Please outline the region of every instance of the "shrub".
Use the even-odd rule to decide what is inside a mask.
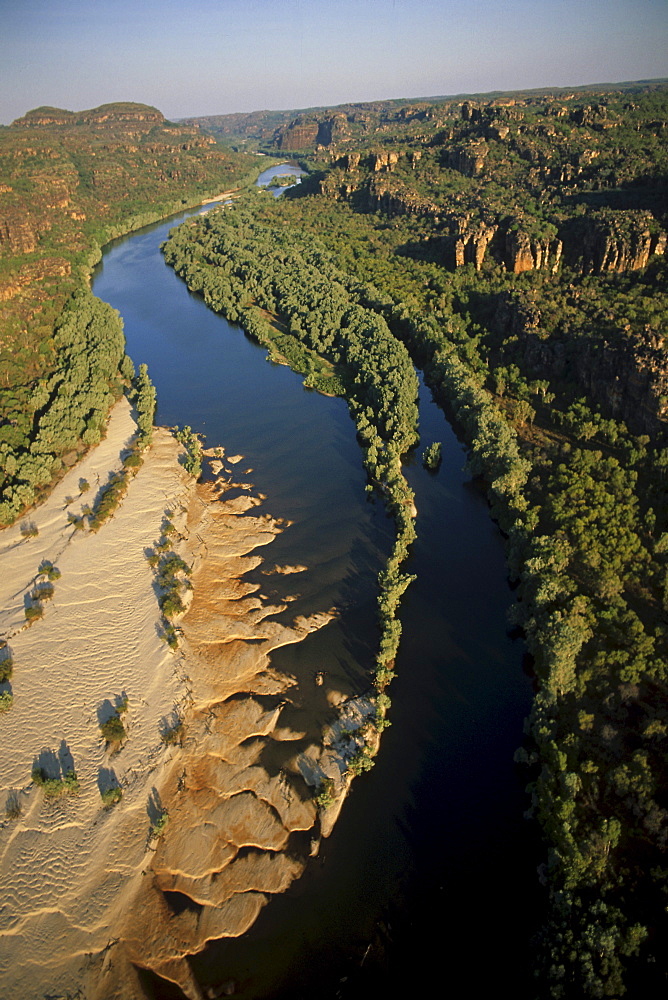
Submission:
[[[314,798],[318,807],[324,810],[330,807],[335,802],[335,783],[333,779],[327,778],[322,781]]]
[[[39,530],[34,523],[27,523],[22,525],[21,524],[20,532],[23,538],[26,539],[39,536]]]
[[[12,707],[13,703],[13,695],[10,691],[5,691],[0,693],[0,712],[4,712],[8,710]]]
[[[63,776],[62,782],[64,791],[68,793],[74,793],[79,791],[80,786],[75,771],[69,771]]]
[[[161,837],[164,833],[169,820],[169,816],[167,810],[163,810],[157,819],[153,823],[151,827],[151,835],[154,837]]]
[[[7,681],[11,678],[13,671],[13,660],[11,656],[6,656],[4,659],[0,660],[0,683],[3,683]]]
[[[170,622],[166,622],[163,628],[162,637],[171,649],[176,650],[178,647],[179,641],[178,634],[174,626]]]
[[[118,714],[114,714],[106,721],[100,725],[101,733],[108,743],[118,742],[124,739],[127,734],[123,723]]]
[[[42,618],[44,613],[44,610],[42,606],[38,604],[34,604],[25,608],[24,612],[26,620],[31,625],[33,622]]]
[[[184,727],[183,723],[180,719],[176,724],[163,732],[161,738],[163,743],[167,745],[173,745],[178,744],[182,746],[184,734]]]
[[[9,820],[17,819],[21,815],[22,809],[18,790],[10,790],[7,796],[5,811],[6,817]]]
[[[143,464],[143,458],[139,451],[133,450],[123,459],[123,467],[127,469],[137,469]]]
[[[186,454],[183,459],[183,464],[186,470],[197,479],[201,475],[202,467],[202,447],[201,442],[197,434],[193,432],[190,426],[186,426],[181,429],[177,428],[175,431],[175,438],[186,448]]]
[[[105,808],[110,808],[121,800],[123,792],[121,786],[115,786],[105,790],[104,792],[101,792],[101,798]]]
[[[185,607],[178,593],[170,592],[161,599],[160,605],[162,612],[167,618],[170,618],[181,613]]]
[[[363,747],[348,763],[348,768],[349,772],[356,776],[367,770],[371,769],[375,763],[367,747]]]
[[[80,787],[75,771],[66,772],[62,778],[48,778],[43,769],[39,767],[35,767],[32,771],[32,779],[35,784],[42,789],[46,796],[54,798],[66,794],[70,794],[78,792]]]
[[[61,578],[61,573],[59,569],[57,569],[50,560],[44,560],[38,568],[38,575],[46,575],[49,581],[53,582]]]

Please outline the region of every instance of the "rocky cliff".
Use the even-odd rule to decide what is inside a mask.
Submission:
[[[472,141],[464,146],[456,146],[450,149],[445,153],[444,164],[468,177],[476,177],[482,173],[490,148],[484,140]]]
[[[490,219],[471,219],[470,215],[467,214],[454,220],[455,232],[455,266],[460,267],[472,262],[477,270],[481,269],[488,246],[498,231],[498,225]]]
[[[554,273],[558,270],[562,256],[563,244],[561,240],[556,237],[544,236],[534,236],[521,229],[519,225],[514,224],[506,231],[504,253],[506,268],[515,274],[533,270],[545,270]]]
[[[599,274],[607,272],[620,272],[645,268],[653,254],[663,255],[666,248],[666,234],[648,211],[630,210],[613,212],[609,210],[589,215],[584,230],[582,252],[582,269],[584,274]]]
[[[43,106],[32,110],[13,122],[13,126],[24,127],[44,126],[85,125],[126,122],[158,124],[165,122],[163,114],[156,108],[142,104],[130,102],[117,102],[103,105],[86,111],[72,112],[67,110]]]

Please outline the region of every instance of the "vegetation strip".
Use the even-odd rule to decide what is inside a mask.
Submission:
[[[233,321],[241,322],[248,333],[269,348],[271,358],[278,351],[304,377],[306,385],[345,396],[365,450],[365,467],[394,517],[397,534],[385,568],[380,575],[378,604],[381,632],[374,682],[378,694],[376,730],[382,730],[390,698],[383,692],[391,679],[401,632],[398,609],[401,596],[414,577],[400,570],[415,537],[413,495],[401,471],[401,456],[417,439],[417,380],[409,353],[392,335],[381,315],[363,305],[359,284],[335,267],[328,252],[318,241],[290,230],[259,226],[248,212],[241,208],[208,213],[173,232],[164,247],[165,258],[186,281],[191,290],[201,292],[207,304]],[[352,774],[369,767],[379,744],[373,737],[350,764]]]

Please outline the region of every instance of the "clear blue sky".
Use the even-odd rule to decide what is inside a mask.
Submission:
[[[0,0],[0,123],[6,124],[35,106],[50,105],[77,111],[115,100],[130,100],[155,105],[170,118],[271,108],[296,108],[353,101],[630,80],[668,76],[668,0],[190,0],[16,0]]]

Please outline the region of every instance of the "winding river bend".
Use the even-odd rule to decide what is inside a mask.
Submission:
[[[507,586],[501,539],[482,497],[463,472],[464,450],[426,389],[421,387],[419,452],[433,440],[443,441],[443,462],[437,474],[426,472],[416,456],[408,460],[407,475],[416,494],[418,538],[406,569],[418,575],[402,602],[403,638],[392,688],[391,727],[385,732],[374,770],[355,781],[337,826],[304,876],[267,906],[253,928],[239,940],[216,943],[192,961],[200,982],[216,990],[228,980],[244,998],[371,997],[395,994],[400,985],[420,997],[435,982],[451,983],[453,970],[462,970],[475,996],[504,984],[516,999],[529,995],[529,936],[535,928],[535,847],[522,814],[527,802],[512,761],[531,699],[530,683],[522,669],[522,646],[508,638],[505,614],[512,597]],[[163,262],[159,245],[185,214],[117,241],[107,249],[94,277],[93,292],[122,313],[130,357],[147,363],[158,393],[158,423],[189,425],[206,436],[207,445],[223,444],[229,454],[242,453],[270,513],[293,523],[271,545],[270,562],[308,566],[308,571],[272,584],[278,598],[299,593],[285,614],[289,617],[337,606],[341,618],[297,645],[274,652],[290,672],[342,675],[361,693],[375,652],[375,580],[393,533],[380,501],[367,499],[360,452],[345,402],[304,389],[300,376],[266,361],[264,351],[204,305]],[[510,901],[525,900],[522,922],[511,916]],[[161,984],[155,996],[175,996]]]

